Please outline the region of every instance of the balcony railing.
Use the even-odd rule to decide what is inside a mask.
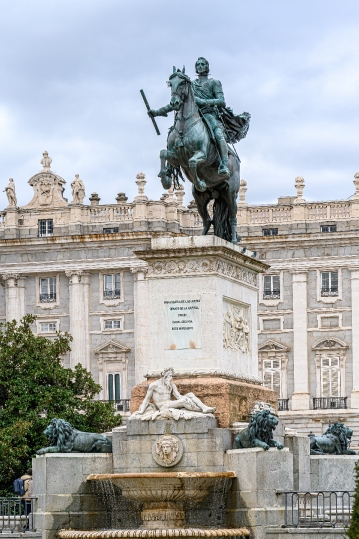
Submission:
[[[33,531],[34,529],[34,518],[36,498],[32,497],[25,499],[12,497],[8,498],[0,497],[0,533],[12,532]]]
[[[338,288],[337,286],[335,287],[326,287],[321,289],[321,296],[324,297],[334,296],[338,296]]]
[[[112,401],[115,409],[118,412],[129,412],[130,410],[130,399],[119,399],[121,400],[116,400]]]
[[[296,492],[282,492],[285,496],[285,503],[284,528],[343,528],[350,525],[352,507],[354,500],[354,492],[350,491],[334,491],[312,492]]]
[[[347,397],[322,397],[320,398],[313,398],[313,408],[314,410],[319,409],[347,409]]]
[[[56,292],[52,292],[50,293],[41,293],[40,296],[40,302],[42,303],[46,303],[55,302],[56,300]]]
[[[289,409],[289,399],[278,399],[277,403],[278,409],[278,411],[288,411]]]
[[[117,299],[121,298],[121,294],[120,289],[116,289],[114,290],[104,290],[104,299]]]
[[[265,300],[276,299],[280,299],[280,290],[264,290],[263,293],[263,299]]]

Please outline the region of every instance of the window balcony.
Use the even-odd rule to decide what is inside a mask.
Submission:
[[[278,408],[278,412],[283,411],[289,411],[289,399],[278,399],[277,404]]]
[[[119,299],[121,298],[121,294],[119,289],[114,289],[116,290],[104,290],[104,299]]]
[[[322,397],[320,398],[313,398],[313,408],[314,410],[321,409],[347,409],[347,397]]]
[[[41,303],[45,303],[56,302],[56,292],[53,292],[49,293],[41,293],[40,296],[40,301]]]
[[[326,287],[321,289],[321,296],[324,297],[338,296],[338,287],[336,286],[332,287]]]
[[[266,300],[276,299],[280,299],[280,290],[264,290],[263,295],[263,299]]]

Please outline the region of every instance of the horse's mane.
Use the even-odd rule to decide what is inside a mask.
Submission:
[[[56,446],[62,452],[71,451],[73,447],[74,435],[74,429],[71,424],[62,419],[58,419],[54,418],[50,424],[52,429],[52,433],[49,439],[51,446]]]
[[[341,446],[343,450],[349,449],[348,448],[348,444],[346,428],[344,424],[342,423],[337,422],[330,425],[325,433],[326,434],[332,434],[338,437]]]
[[[249,439],[251,446],[254,446],[254,442],[255,438],[257,438],[262,441],[263,441],[269,445],[269,443],[273,438],[273,427],[269,424],[270,410],[263,410],[253,415],[248,427],[248,431]]]
[[[182,72],[182,71],[179,70],[174,72],[170,75],[169,80],[170,80],[176,76],[177,76],[191,83],[191,80],[189,76]]]

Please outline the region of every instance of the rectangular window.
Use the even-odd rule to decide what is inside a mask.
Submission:
[[[117,233],[119,232],[119,228],[118,227],[114,227],[112,228],[104,228],[103,231],[104,234],[108,234]]]
[[[53,236],[53,222],[52,218],[47,220],[40,220],[38,221],[38,225],[39,237]]]
[[[263,382],[265,386],[277,392],[277,393],[280,398],[281,390],[281,360],[274,359],[272,360],[263,360]]]
[[[321,275],[321,296],[338,296],[338,272],[322,272]]]
[[[118,401],[121,399],[120,382],[120,374],[116,373],[112,374],[108,374],[108,400],[111,401]]]
[[[121,329],[121,320],[105,320],[105,322],[104,329],[106,330]]]
[[[278,228],[265,228],[267,229],[263,229],[263,236],[277,236],[278,234]]]
[[[264,283],[263,290],[263,299],[267,300],[272,299],[280,299],[280,276],[278,275],[265,275],[264,278],[263,285]]]
[[[337,225],[335,224],[331,225],[321,225],[321,232],[324,233],[336,232],[337,230]]]
[[[105,274],[104,277],[104,289],[103,293],[104,295],[104,299],[119,299],[121,296],[120,284],[121,282],[121,274]]]
[[[55,302],[56,300],[56,277],[49,277],[45,278],[40,278],[40,302],[45,303],[51,302]]]
[[[321,377],[322,393],[322,397],[340,397],[340,362],[339,357],[329,357],[331,358],[321,357]]]
[[[57,331],[57,323],[55,322],[46,322],[40,324],[40,329],[41,333],[52,333]]]

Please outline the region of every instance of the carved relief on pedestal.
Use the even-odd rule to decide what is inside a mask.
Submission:
[[[152,447],[152,455],[155,462],[161,466],[166,467],[171,467],[176,465],[181,459],[183,455],[183,446],[181,441],[178,437],[171,435],[164,435],[157,439],[154,443]]]
[[[224,304],[223,337],[223,344],[224,348],[242,352],[244,354],[251,354],[251,349],[250,336],[251,332],[250,327],[250,310],[249,306],[238,302],[231,302],[225,299]]]

